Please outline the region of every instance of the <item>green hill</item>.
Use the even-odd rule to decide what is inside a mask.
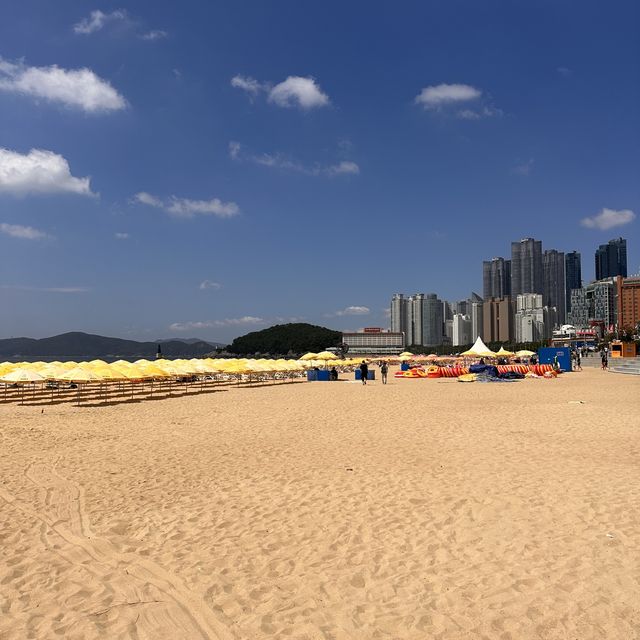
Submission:
[[[291,352],[298,355],[308,352],[318,352],[330,347],[340,346],[342,339],[341,332],[305,323],[290,323],[281,325],[276,325],[263,330],[249,333],[235,339],[227,349],[231,353],[241,355],[265,354],[278,355],[285,355]]]
[[[9,357],[76,357],[80,359],[89,359],[109,357],[134,358],[150,358],[155,357],[159,344],[155,342],[141,342],[101,336],[77,332],[70,332],[63,334],[43,339],[21,338],[4,339],[0,340],[0,356]],[[188,344],[178,340],[164,342],[160,345],[163,355],[171,357],[190,357],[201,356],[211,351],[215,345],[205,342],[199,342]]]

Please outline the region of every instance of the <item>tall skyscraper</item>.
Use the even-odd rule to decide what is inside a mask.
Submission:
[[[493,297],[500,298],[511,294],[511,261],[500,257],[496,257],[489,261],[483,261],[483,297],[486,299]]]
[[[406,338],[407,326],[407,309],[406,311],[407,301],[403,294],[394,294],[391,301],[391,307],[390,311],[391,329],[392,332],[400,332],[405,333]]]
[[[565,254],[552,249],[550,250],[545,250],[543,256],[543,305],[556,308],[557,320],[560,324],[564,324],[566,319],[566,295],[565,272]]]
[[[582,287],[581,266],[581,255],[578,251],[573,251],[565,254],[565,276],[566,298],[566,314],[568,314],[571,309],[571,289],[578,289]]]
[[[433,346],[442,344],[444,331],[443,308],[442,301],[438,299],[437,295],[431,293],[424,296],[422,302],[423,309],[422,316],[423,325],[422,328],[422,341],[420,344],[427,346]]]
[[[514,336],[513,328],[514,322],[514,315],[510,296],[500,299],[495,298],[489,299],[485,299],[483,306],[483,332],[482,336],[485,343],[494,342],[508,342],[512,340]]]
[[[454,314],[452,322],[452,346],[459,346],[471,344],[473,341],[471,338],[471,320],[468,315],[460,314]]]
[[[596,280],[600,280],[620,275],[627,278],[627,256],[626,239],[620,238],[611,240],[606,244],[600,245],[595,254],[595,266]]]
[[[424,344],[423,339],[423,312],[424,294],[415,294],[409,298],[410,304],[409,302],[411,317],[411,332],[413,340],[411,344],[420,345]]]
[[[478,337],[482,337],[484,332],[483,311],[483,301],[472,301],[471,310],[471,342],[475,342]]]
[[[517,295],[524,293],[543,293],[544,286],[543,279],[542,250],[542,242],[530,238],[526,238],[519,241],[511,243],[511,295],[514,299]]]

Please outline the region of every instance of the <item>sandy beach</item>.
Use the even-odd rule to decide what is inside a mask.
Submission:
[[[41,407],[0,404],[0,637],[4,640],[122,638],[157,639],[459,639],[640,639],[640,379],[589,369],[553,380],[461,384],[454,380],[390,380],[389,384],[305,383],[230,389],[196,396],[94,408],[59,405]]]

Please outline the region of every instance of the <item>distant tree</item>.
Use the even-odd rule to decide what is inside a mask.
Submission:
[[[318,352],[330,347],[336,347],[340,345],[342,340],[342,333],[324,327],[303,323],[290,323],[281,325],[276,325],[260,331],[255,331],[234,339],[232,343],[227,347],[227,351],[236,355],[252,355],[256,354],[283,355],[295,354],[300,355],[307,352]]]

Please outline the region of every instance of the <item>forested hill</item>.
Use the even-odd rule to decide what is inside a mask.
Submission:
[[[342,340],[341,332],[305,323],[291,323],[280,325],[276,325],[263,330],[249,333],[234,340],[227,350],[232,353],[240,355],[264,354],[279,355],[286,355],[290,353],[298,355],[308,352],[319,352],[327,348],[339,346]]]
[[[70,332],[44,339],[22,338],[0,339],[0,357],[73,357],[77,356],[86,359],[111,357],[132,358],[154,358],[158,348],[158,342],[143,342],[107,337],[79,332]],[[169,357],[191,357],[200,356],[212,351],[218,345],[202,341],[189,344],[178,340],[173,340],[160,343],[162,354]]]

